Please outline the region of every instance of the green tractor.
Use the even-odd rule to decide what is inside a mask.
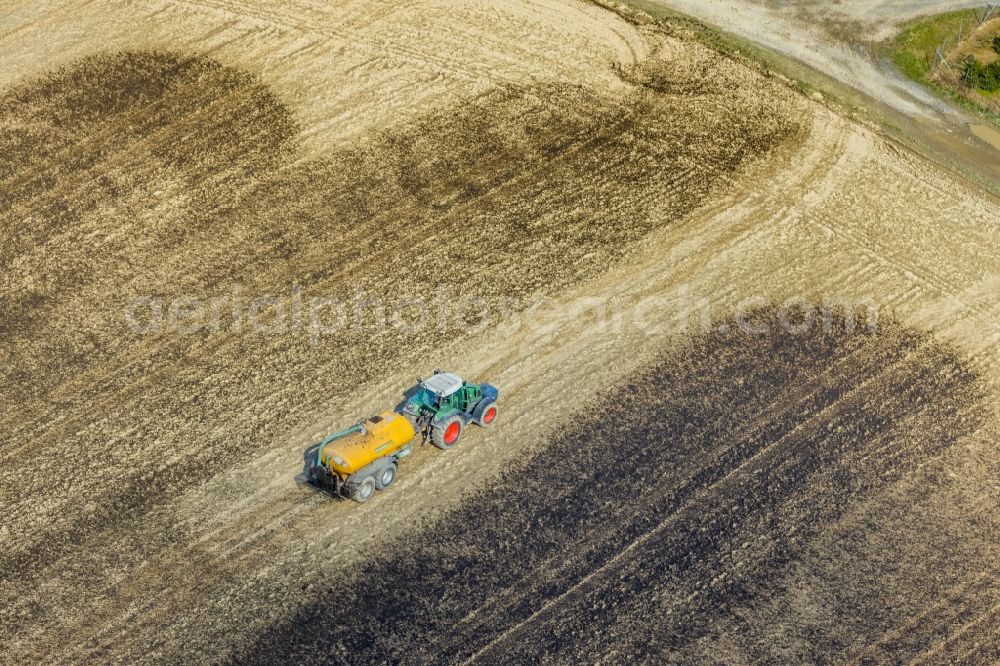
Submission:
[[[488,383],[477,384],[465,381],[453,373],[436,371],[431,377],[420,381],[418,385],[406,393],[407,397],[399,412],[410,421],[416,433],[422,434],[424,442],[430,441],[439,448],[448,450],[457,444],[466,426],[471,422],[486,428],[491,426],[498,415],[497,405],[498,389]]]

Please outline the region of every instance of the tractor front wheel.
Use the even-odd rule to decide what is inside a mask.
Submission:
[[[498,414],[498,409],[495,403],[490,403],[485,408],[477,420],[477,424],[483,427],[489,427],[493,425]]]
[[[432,440],[435,446],[441,449],[446,450],[455,446],[458,442],[462,432],[464,425],[462,418],[457,414],[445,420],[440,426],[434,426],[432,429]]]

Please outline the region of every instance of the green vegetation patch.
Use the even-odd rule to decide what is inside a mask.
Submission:
[[[1000,61],[995,61],[985,65],[974,58],[969,57],[964,64],[962,78],[965,83],[971,88],[978,90],[992,93],[1000,90]]]
[[[888,54],[894,64],[909,78],[925,86],[938,96],[960,107],[996,123],[1000,123],[1000,114],[987,106],[989,96],[980,94],[1000,91],[1000,64],[984,63],[972,57],[951,62],[953,77],[936,77],[938,66],[937,51],[939,47],[946,56],[955,56],[951,51],[957,46],[959,37],[967,35],[978,26],[978,19],[974,10],[962,10],[918,18],[906,25],[897,37],[888,44]],[[994,49],[1000,47],[1000,36],[993,39]]]
[[[893,42],[891,52],[892,61],[905,74],[912,79],[925,84],[935,83],[932,79],[936,50],[949,39],[953,45],[960,29],[969,26],[974,19],[970,10],[962,10],[918,19],[908,24]]]

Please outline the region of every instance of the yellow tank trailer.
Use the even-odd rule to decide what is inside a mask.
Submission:
[[[313,480],[334,487],[339,492],[362,503],[370,499],[376,489],[384,490],[394,482],[397,472],[397,461],[412,452],[412,442],[415,436],[415,431],[409,420],[393,412],[386,412],[361,422],[344,431],[329,436],[319,444],[315,462],[311,469]]]

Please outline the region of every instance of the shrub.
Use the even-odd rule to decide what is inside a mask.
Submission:
[[[1000,61],[996,61],[987,65],[985,65],[970,57],[965,64],[963,74],[963,79],[967,85],[975,89],[982,90],[988,92],[995,92],[1000,90]]]
[[[992,43],[992,47],[994,51],[998,54],[1000,54],[1000,35],[993,37]]]

